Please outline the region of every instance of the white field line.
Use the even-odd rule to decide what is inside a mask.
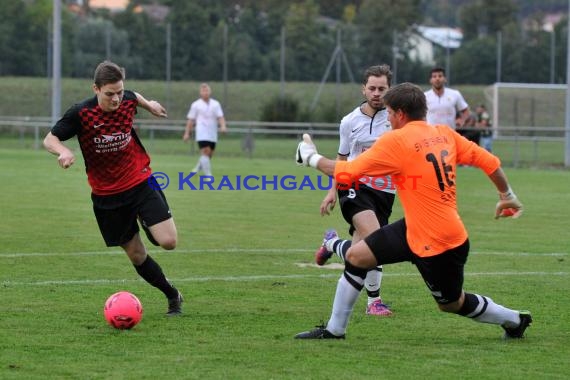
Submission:
[[[154,254],[161,253],[169,255],[176,254],[202,254],[225,253],[245,253],[268,254],[301,253],[301,252],[312,253],[314,250],[314,248],[292,248],[288,249],[272,248],[262,248],[258,249],[244,248],[199,249],[166,251],[162,250],[149,250],[149,253]],[[74,252],[34,252],[28,253],[22,252],[4,253],[0,253],[0,259],[5,258],[16,258],[62,256],[68,257],[73,256],[111,255],[120,254],[124,252],[116,249],[114,250]],[[473,251],[469,255],[487,255],[510,256],[568,256],[570,253],[566,252],[536,253],[526,252]]]
[[[335,273],[319,274],[264,275],[244,276],[215,276],[197,277],[175,278],[170,279],[175,283],[186,282],[218,282],[222,281],[233,282],[249,282],[253,281],[309,279],[318,278],[338,278],[341,272],[337,270]],[[64,285],[91,285],[122,284],[138,282],[144,281],[140,279],[92,279],[90,280],[55,280],[33,281],[28,282],[24,281],[4,281],[0,282],[0,286],[5,288],[19,286],[41,286]],[[566,272],[475,272],[473,273],[465,273],[465,277],[504,276],[568,276],[570,273]],[[384,276],[393,277],[406,277],[419,276],[419,273],[385,273]]]

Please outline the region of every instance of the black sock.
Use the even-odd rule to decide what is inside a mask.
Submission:
[[[367,296],[371,298],[376,298],[380,296],[380,292],[379,290],[371,291],[367,289]]]
[[[488,299],[483,296],[479,296],[479,297],[475,294],[465,292],[465,299],[463,304],[461,308],[457,313],[457,314],[474,319],[485,313],[488,303]]]
[[[178,295],[178,290],[171,285],[168,281],[164,275],[160,266],[157,262],[152,259],[148,254],[146,259],[140,266],[134,265],[137,272],[146,282],[162,291],[168,299],[176,298]]]
[[[344,240],[338,239],[340,240],[335,241],[333,245],[333,252],[335,252],[342,261],[345,262],[346,253],[351,246],[352,242],[351,240]]]

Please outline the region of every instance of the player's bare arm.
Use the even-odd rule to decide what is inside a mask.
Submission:
[[[143,108],[155,116],[160,117],[167,118],[167,113],[164,107],[158,102],[154,100],[148,100],[144,98],[140,93],[135,92],[139,105],[139,106]]]
[[[192,119],[188,119],[187,123],[186,124],[185,131],[183,135],[183,141],[186,142],[189,140],[194,127],[194,122],[196,122]]]
[[[66,169],[70,167],[75,161],[75,156],[72,151],[68,148],[60,141],[58,137],[49,132],[45,138],[43,142],[44,147],[51,153],[58,156],[58,163],[62,168]]]
[[[333,178],[331,187],[321,203],[320,209],[320,213],[322,216],[329,215],[336,205],[337,199],[337,181]],[[342,161],[347,161],[347,156],[338,154],[336,159]]]
[[[225,118],[223,117],[219,117],[218,119],[218,123],[220,127],[220,132],[225,133],[227,132],[227,128]]]
[[[470,111],[469,108],[465,108],[464,110],[460,111],[460,125],[458,126],[462,127],[466,125],[465,124],[470,115]]]

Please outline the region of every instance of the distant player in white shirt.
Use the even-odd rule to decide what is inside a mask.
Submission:
[[[459,115],[457,127],[463,127],[470,113],[468,104],[459,91],[444,87],[447,81],[444,68],[436,67],[430,71],[430,83],[432,88],[425,93],[427,104],[427,123],[433,125],[447,125],[453,129],[456,129],[456,116]]]
[[[183,139],[186,143],[190,138],[192,132],[195,128],[195,141],[197,141],[200,151],[200,157],[198,163],[191,172],[203,171],[205,175],[212,176],[211,165],[211,159],[215,150],[216,145],[218,138],[218,125],[222,134],[227,131],[226,123],[222,108],[219,102],[211,97],[211,87],[206,83],[200,84],[200,98],[192,103],[187,114],[187,123]]]
[[[350,226],[349,231],[353,241],[339,239],[336,231],[330,230],[325,233],[322,245],[315,253],[315,260],[318,265],[324,265],[334,252],[344,261],[349,247],[363,239],[376,229],[388,224],[388,219],[391,214],[396,192],[390,176],[373,178],[366,177],[360,178],[360,183],[354,183],[350,189],[337,189],[337,183],[333,180],[333,185],[323,200],[320,207],[321,215],[329,214],[331,209],[335,206],[338,195],[342,215]],[[371,147],[380,136],[392,130],[383,101],[383,94],[390,88],[392,73],[388,65],[376,65],[366,69],[363,76],[362,91],[365,101],[342,119],[339,128],[340,139],[337,160],[346,160],[351,161]],[[392,312],[387,305],[383,303],[380,294],[383,267],[379,266],[368,271],[364,283],[368,296],[367,315],[390,316]],[[342,307],[345,294],[349,285],[341,280],[338,285],[330,323],[344,325],[348,317]]]

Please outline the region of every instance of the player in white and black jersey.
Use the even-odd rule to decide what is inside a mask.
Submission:
[[[183,138],[185,142],[189,141],[192,132],[195,130],[195,139],[200,150],[200,157],[196,165],[191,172],[196,172],[203,171],[205,175],[212,176],[211,165],[211,160],[215,151],[218,138],[218,126],[221,133],[227,133],[226,120],[221,105],[217,100],[211,97],[211,87],[206,83],[200,84],[200,98],[192,103],[187,114],[187,122]]]
[[[427,112],[426,119],[429,125],[448,125],[451,129],[462,128],[470,114],[469,106],[460,92],[457,90],[446,87],[447,80],[445,70],[440,67],[435,67],[430,72],[430,77],[429,81],[431,86],[430,90],[424,92],[427,104]],[[455,116],[459,116],[457,120]]]
[[[349,188],[338,187],[336,181],[323,200],[320,209],[322,215],[328,215],[335,205],[338,196],[343,217],[350,224],[349,232],[353,240],[340,240],[335,230],[326,231],[322,246],[315,252],[315,260],[318,265],[324,265],[334,252],[343,260],[348,248],[388,222],[395,196],[395,189],[389,177],[376,178],[364,177]],[[366,100],[342,119],[339,130],[340,140],[337,160],[352,160],[371,147],[378,137],[391,130],[383,100],[383,95],[390,88],[392,74],[388,65],[376,65],[365,70],[362,85],[362,93]],[[393,313],[382,301],[380,294],[382,275],[382,267],[378,266],[367,273],[365,284],[368,296],[367,315],[389,316]],[[343,296],[344,283],[348,279],[340,278],[335,299]],[[340,315],[344,312],[333,307],[333,324],[335,313]],[[349,318],[342,314],[339,319],[341,324]]]

